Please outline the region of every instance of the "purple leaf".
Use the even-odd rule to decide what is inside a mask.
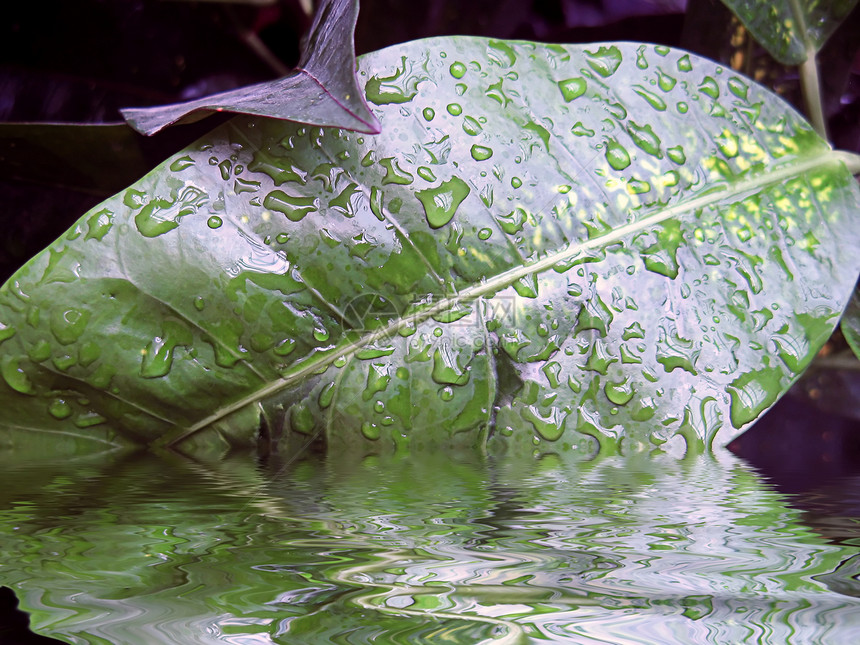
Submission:
[[[355,57],[353,38],[358,9],[358,0],[322,0],[309,33],[303,43],[303,53],[297,69],[288,76],[182,103],[144,108],[126,108],[121,111],[127,122],[140,133],[151,135],[170,125],[197,121],[214,112],[231,112],[258,115],[320,126],[329,126],[374,134],[380,131],[379,123],[369,109],[355,79]]]

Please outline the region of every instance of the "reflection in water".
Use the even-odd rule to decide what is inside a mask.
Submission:
[[[765,485],[755,472],[727,453],[684,461],[666,458],[605,458],[589,463],[565,462],[554,456],[528,462],[369,459],[362,462],[307,460],[284,467],[259,467],[246,455],[206,465],[179,458],[136,454],[46,464],[10,465],[0,470],[0,583],[14,588],[36,631],[76,643],[350,643],[740,643],[854,643],[860,633],[860,546],[829,544],[801,523],[801,514]]]
[[[837,544],[843,544],[860,548],[860,476],[855,475],[832,480],[825,485],[792,497],[790,500],[792,505],[804,511],[802,521],[813,528],[830,542]]]

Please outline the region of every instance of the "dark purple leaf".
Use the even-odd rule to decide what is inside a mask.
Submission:
[[[355,80],[355,58],[353,38],[359,0],[323,0],[319,5],[313,25],[303,45],[303,54],[295,71],[286,77],[237,89],[182,103],[146,108],[129,108],[122,110],[123,116],[132,127],[144,134],[151,135],[172,124],[197,121],[212,113],[225,111],[265,116],[321,126],[329,126],[369,133],[379,133],[379,124],[367,106]]]

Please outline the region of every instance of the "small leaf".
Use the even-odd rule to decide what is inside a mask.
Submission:
[[[236,89],[183,103],[145,108],[126,108],[121,111],[128,123],[141,133],[151,135],[172,124],[197,121],[214,112],[232,112],[257,115],[322,126],[329,126],[370,133],[379,133],[379,124],[369,109],[355,81],[355,61],[353,37],[358,10],[358,0],[321,0],[311,29],[303,44],[303,54],[295,72],[283,78]]]
[[[666,47],[628,43],[570,46],[439,37],[401,45],[362,57],[358,77],[408,89],[411,99],[374,106],[387,135],[378,137],[253,117],[238,117],[173,157],[127,189],[95,208],[0,288],[1,424],[107,441],[169,444],[188,451],[264,440],[285,455],[315,441],[351,453],[483,448],[496,453],[700,448],[729,443],[791,386],[832,331],[860,272],[860,191],[846,164],[857,170],[857,156],[833,151],[798,114],[772,93],[710,61]],[[571,78],[584,79],[571,94],[559,89]],[[486,158],[472,154],[476,144],[493,152]]]
[[[856,5],[857,0],[787,0],[779,3],[766,0],[722,0],[732,10],[756,38],[778,61],[788,65],[797,65],[807,60],[810,52],[817,52]]]

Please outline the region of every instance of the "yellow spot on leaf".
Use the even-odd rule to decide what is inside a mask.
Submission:
[[[795,153],[799,152],[799,148],[795,140],[791,138],[784,136],[780,136],[778,139],[779,141],[784,147],[786,151],[791,153]]]

